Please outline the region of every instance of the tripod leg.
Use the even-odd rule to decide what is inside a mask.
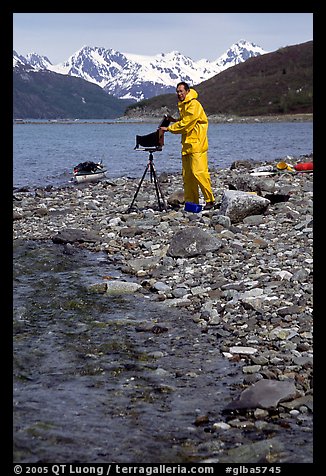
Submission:
[[[156,192],[159,209],[161,212],[162,210],[162,208],[160,198],[162,199],[163,205],[163,207],[166,211],[166,206],[165,199],[159,184],[156,173],[155,168],[152,162],[151,161],[150,166],[151,176],[153,176]]]
[[[138,185],[137,189],[135,193],[132,201],[127,211],[127,213],[131,213],[130,212],[134,203],[136,199],[141,186],[147,172],[150,165],[150,163],[149,162],[145,168],[143,175]]]

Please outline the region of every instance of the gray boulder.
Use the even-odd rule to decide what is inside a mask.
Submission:
[[[219,213],[221,215],[228,216],[232,223],[239,223],[246,217],[252,215],[260,215],[264,213],[270,204],[269,200],[256,194],[235,190],[225,190],[223,193]]]
[[[293,382],[287,381],[280,381],[276,380],[262,379],[242,392],[238,400],[233,401],[227,405],[226,410],[263,408],[265,409],[272,408],[276,408],[280,402],[290,400],[297,396],[297,391]]]
[[[179,257],[180,258],[191,257],[216,251],[222,247],[223,245],[222,241],[215,237],[213,235],[206,231],[196,227],[188,227],[176,233],[173,237],[167,252],[167,255],[175,258]]]

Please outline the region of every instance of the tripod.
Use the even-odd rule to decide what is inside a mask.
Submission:
[[[127,211],[129,214],[137,197],[137,196],[147,172],[149,171],[151,183],[154,181],[157,199],[159,210],[162,211],[162,209],[166,210],[167,209],[164,196],[160,187],[160,185],[157,179],[156,171],[154,166],[153,159],[153,152],[162,149],[154,148],[145,148],[144,150],[149,152],[149,158],[148,163],[145,168],[143,175],[140,181],[132,201]],[[161,202],[163,202],[163,207]]]

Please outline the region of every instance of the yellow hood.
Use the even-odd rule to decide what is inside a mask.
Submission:
[[[185,98],[184,101],[179,101],[178,104],[178,108],[182,106],[184,104],[189,102],[194,99],[196,99],[198,98],[198,94],[194,89],[190,88],[188,93]]]

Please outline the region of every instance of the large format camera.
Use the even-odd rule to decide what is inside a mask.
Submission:
[[[171,121],[169,115],[164,115],[164,116],[156,131],[146,135],[141,136],[136,134],[136,145],[134,149],[138,149],[143,150],[153,149],[153,151],[161,151],[164,144],[164,132],[160,130],[160,127],[168,127]]]

